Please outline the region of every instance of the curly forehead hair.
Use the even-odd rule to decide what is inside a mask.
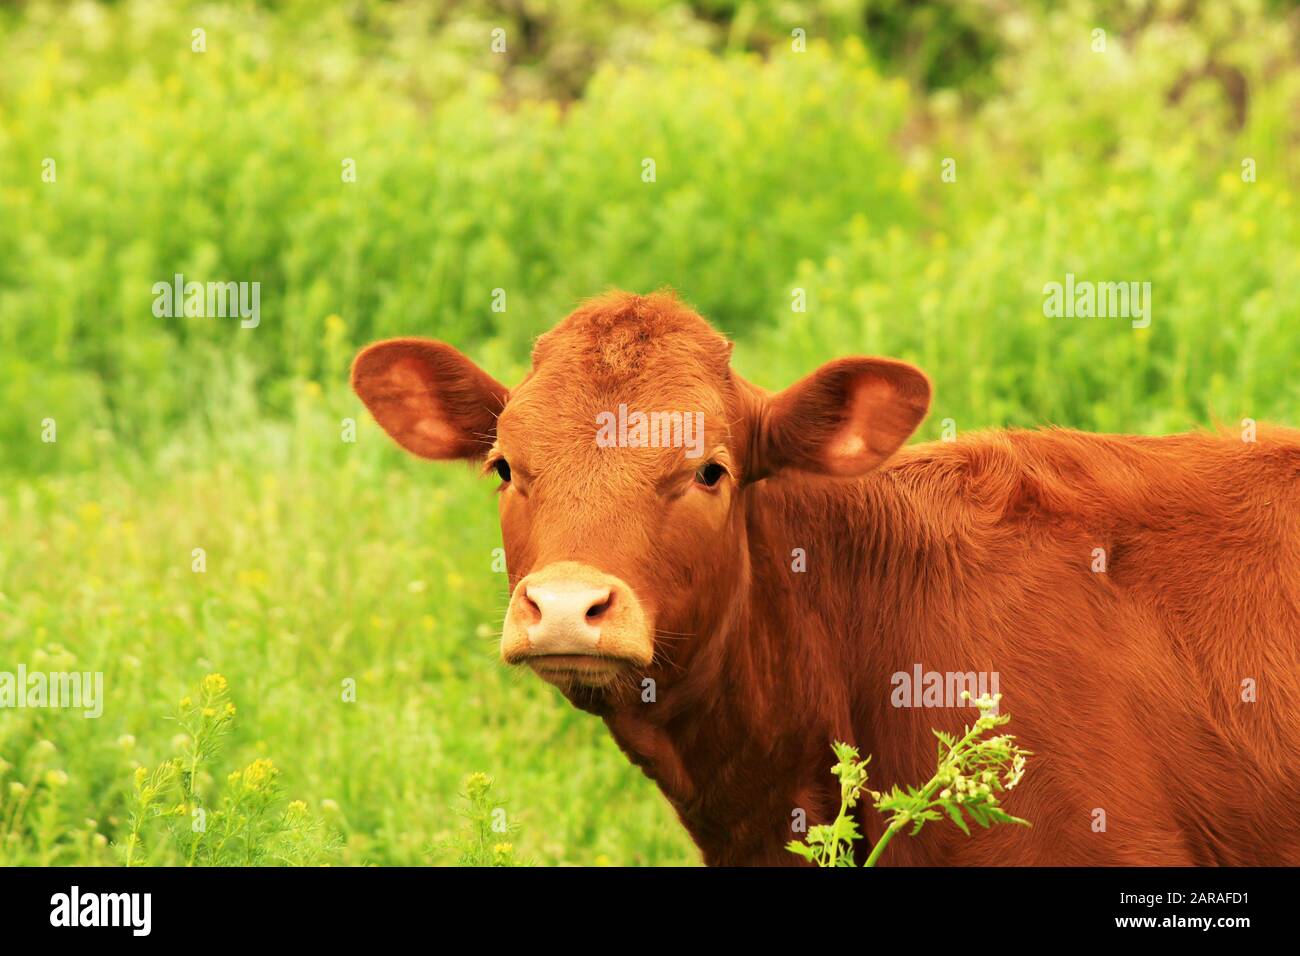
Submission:
[[[659,291],[645,296],[616,291],[587,300],[557,326],[539,338],[532,355],[534,370],[550,358],[579,364],[600,379],[619,379],[633,376],[663,361],[695,360],[725,379],[733,345],[670,291]]]

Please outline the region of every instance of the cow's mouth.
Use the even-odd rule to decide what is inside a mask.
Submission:
[[[562,687],[577,684],[592,687],[604,687],[614,683],[627,669],[629,663],[621,658],[599,655],[573,654],[540,654],[526,656],[523,661],[545,680]]]

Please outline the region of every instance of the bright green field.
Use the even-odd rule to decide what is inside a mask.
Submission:
[[[463,466],[416,463],[392,446],[345,387],[351,355],[375,337],[418,333],[454,341],[506,382],[523,374],[530,341],[585,297],[615,285],[643,292],[668,284],[737,340],[735,367],[764,386],[779,388],[837,354],[882,353],[918,363],[935,380],[935,406],[919,438],[987,426],[1046,424],[1156,434],[1249,418],[1300,425],[1300,29],[1281,4],[1241,0],[1138,18],[1122,3],[1004,3],[997,18],[938,3],[920,14],[865,0],[820,15],[797,4],[698,5],[629,2],[547,6],[536,47],[505,57],[489,52],[491,28],[521,29],[491,4],[444,5],[25,5],[0,12],[0,670],[103,671],[105,705],[99,720],[53,709],[0,709],[0,864],[108,864],[140,862],[695,864],[699,858],[666,803],[591,719],[540,682],[497,665],[495,638],[507,595],[491,554],[500,544],[491,485]],[[216,752],[203,751],[190,792],[236,832],[218,847],[186,826],[193,800],[169,784],[145,807],[137,780],[195,747],[173,717],[209,673],[224,675],[236,711]],[[261,282],[261,325],[241,330],[237,319],[154,317],[152,284],[180,272],[193,279]],[[1043,286],[1066,277],[1152,283],[1151,323],[1044,317]],[[474,812],[505,806],[512,831],[478,853],[464,793],[476,771],[495,781]],[[279,775],[222,818],[229,773],[270,758]],[[807,52],[791,50],[790,29],[804,24]],[[193,28],[206,29],[206,52],[191,50]],[[1107,29],[1106,51],[1090,48],[1098,25]]]

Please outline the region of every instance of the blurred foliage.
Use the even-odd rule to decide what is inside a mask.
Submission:
[[[900,356],[918,363],[935,378],[935,404],[922,435],[937,438],[947,417],[960,429],[993,425],[1060,424],[1105,431],[1169,432],[1218,421],[1234,426],[1245,416],[1300,425],[1300,385],[1294,373],[1300,349],[1300,215],[1297,210],[1300,69],[1294,56],[1295,26],[1256,18],[1249,26],[1208,10],[1202,19],[1164,23],[1141,34],[1132,47],[1111,43],[1105,56],[1091,52],[1086,24],[1058,15],[1022,37],[1013,61],[1001,66],[1008,91],[965,119],[953,98],[935,95],[927,103],[931,136],[910,150],[909,168],[926,180],[924,226],[918,233],[867,215],[850,224],[851,240],[820,261],[802,263],[793,285],[808,289],[809,310],[768,324],[736,357],[765,384],[776,388],[846,350]],[[1043,284],[1064,281],[1067,272],[1089,281],[1149,281],[1153,299],[1151,328],[1133,329],[1125,319],[1044,317]],[[938,184],[943,159],[956,158],[956,182]],[[1246,106],[1234,99],[1232,75],[1240,75]],[[1245,182],[1246,162],[1253,163],[1255,181]]]
[[[0,324],[2,464],[22,470],[91,466],[111,449],[152,455],[188,420],[217,419],[234,403],[286,414],[293,381],[342,382],[353,350],[376,336],[422,332],[520,361],[531,339],[583,298],[609,287],[674,287],[725,331],[765,343],[754,374],[778,384],[814,358],[852,350],[894,351],[923,360],[963,423],[1039,422],[1110,428],[1172,428],[1207,419],[1206,396],[1224,413],[1276,414],[1266,396],[1289,393],[1281,348],[1258,349],[1278,328],[1291,335],[1297,120],[1297,24],[1258,0],[1213,4],[1037,3],[840,4],[347,4],[214,7],[130,1],[110,6],[25,4],[0,20]],[[1102,323],[1046,322],[1037,314],[1041,285],[1067,271],[1154,281],[1158,319],[1148,335],[1119,334]],[[152,285],[180,273],[192,280],[261,282],[262,325],[248,330],[229,318],[155,318]],[[935,81],[929,43],[960,59],[972,22],[999,53],[986,70],[971,56],[967,87],[926,92],[915,80]],[[530,98],[562,81],[566,43],[584,50],[581,99]],[[57,444],[30,445],[47,418],[62,426]],[[807,288],[814,311],[789,315],[793,287]],[[788,24],[809,23],[807,52],[795,52]],[[1090,48],[1099,22],[1114,22],[1104,54]],[[490,51],[494,23],[505,23],[507,55]],[[1258,183],[1239,183],[1242,157],[1257,161]],[[957,159],[957,183],[940,181],[942,158]],[[870,51],[913,82],[882,77]],[[1117,360],[1134,370],[1118,384],[1104,370]],[[206,53],[190,50],[195,23],[206,31]],[[343,182],[344,161],[356,161],[357,182]],[[44,160],[55,161],[56,182],[42,182]],[[504,290],[506,311],[492,311],[495,289]]]
[[[14,439],[44,418],[105,424],[133,448],[156,447],[182,419],[211,408],[213,393],[252,385],[261,400],[284,411],[283,383],[292,378],[342,379],[353,347],[377,336],[420,331],[464,343],[499,334],[515,352],[583,297],[613,285],[644,289],[676,284],[724,328],[742,332],[782,296],[792,262],[822,254],[842,231],[845,211],[870,209],[892,221],[912,222],[913,196],[899,190],[900,163],[887,138],[902,122],[907,90],[878,76],[858,46],[838,58],[823,44],[766,62],[752,56],[721,59],[665,41],[647,54],[648,66],[599,69],[581,101],[563,109],[552,100],[501,105],[497,77],[469,62],[459,89],[441,88],[401,43],[388,51],[388,71],[326,39],[313,40],[262,14],[207,16],[207,53],[190,53],[187,18],[164,7],[130,4],[99,17],[112,18],[113,44],[103,44],[108,23],[48,40],[50,27],[23,20],[8,36],[0,88],[11,92],[0,130],[0,214],[11,227],[0,234],[0,340],[24,378],[53,365],[71,379],[20,399],[1,415]],[[196,281],[260,281],[262,322],[255,330],[221,319],[159,319],[152,314],[153,285],[178,273]],[[57,453],[81,464],[94,459],[68,432]],[[57,182],[43,183],[39,174],[46,156],[56,160]],[[494,288],[506,291],[506,312],[491,312]],[[357,182],[341,181],[346,159],[356,160]],[[642,181],[644,159],[655,161],[654,182]],[[103,61],[134,63],[122,73]],[[300,52],[315,41],[320,55]]]

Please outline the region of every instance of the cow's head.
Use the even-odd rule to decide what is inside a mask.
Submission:
[[[770,396],[730,371],[731,344],[669,293],[640,296],[616,292],[585,304],[537,341],[528,377],[509,390],[447,343],[411,338],[379,342],[363,350],[354,363],[352,385],[383,428],[405,449],[423,458],[476,460],[499,484],[499,512],[512,589],[501,642],[501,657],[510,664],[525,663],[580,703],[631,692],[650,668],[680,674],[706,637],[725,624],[748,580],[747,489],[784,469],[844,478],[864,475],[893,454],[920,423],[928,408],[930,384],[917,368],[887,359],[855,357],[832,361],[783,391]]]

